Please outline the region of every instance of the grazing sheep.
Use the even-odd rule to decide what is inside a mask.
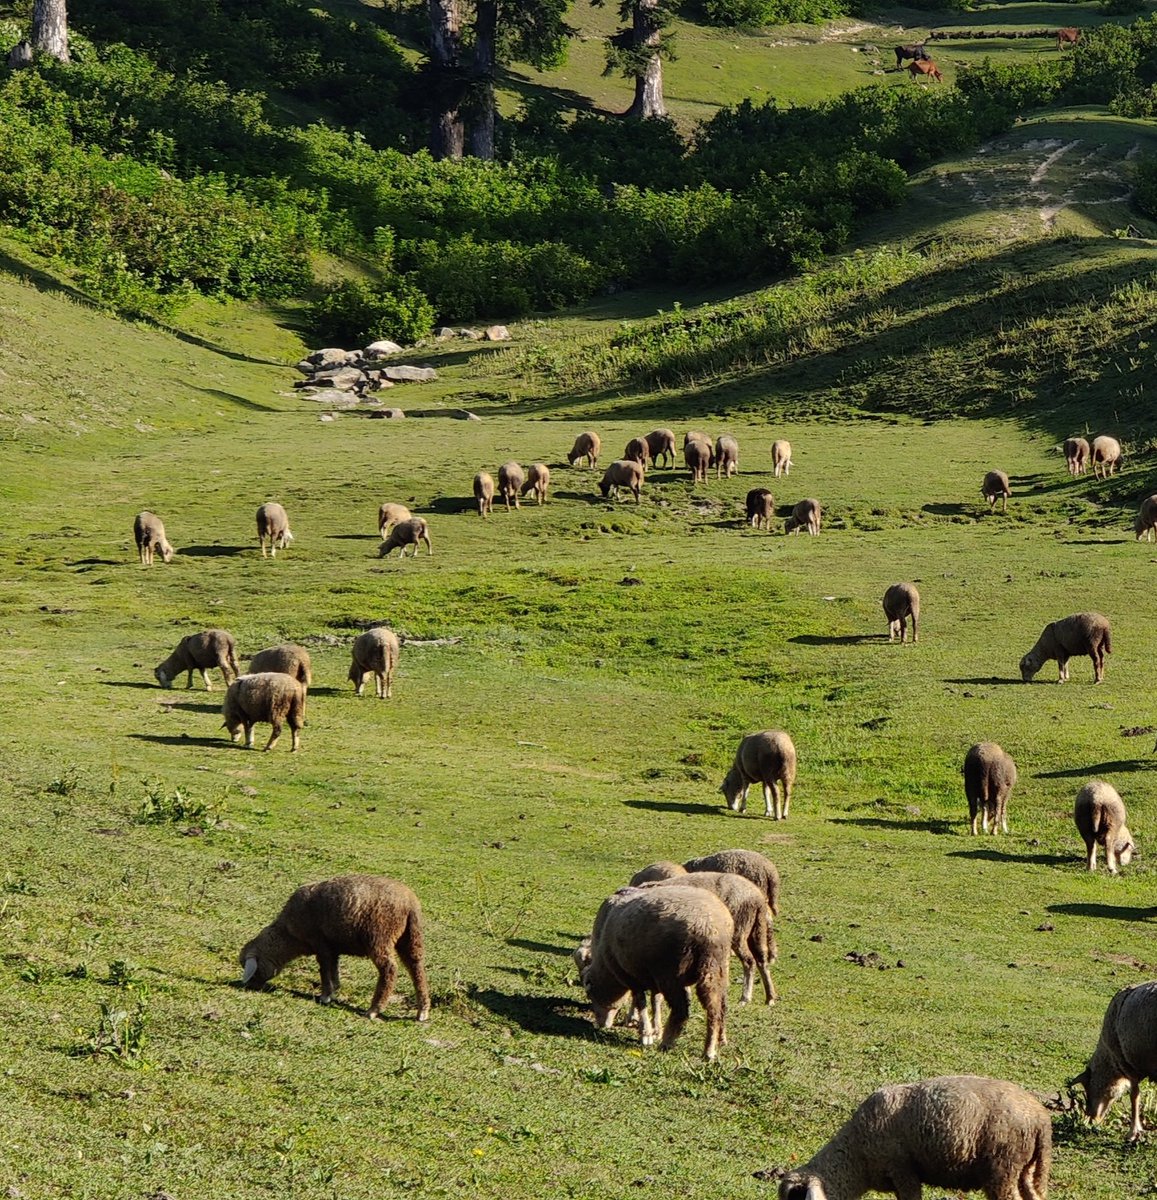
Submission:
[[[645,883],[681,876],[687,873],[685,867],[670,861],[662,860],[651,864],[635,873],[629,882],[628,886],[635,887]]]
[[[402,504],[386,502],[379,507],[378,526],[380,537],[385,539],[393,527],[401,522],[410,520],[412,516],[411,511]]]
[[[905,640],[908,617],[911,618],[913,644],[918,640],[918,625],[920,610],[920,596],[915,584],[905,582],[891,585],[886,591],[883,598],[883,610],[889,622],[889,640],[893,641],[898,633],[902,644]]]
[[[223,725],[230,734],[231,741],[236,742],[244,731],[246,748],[253,748],[253,726],[260,721],[272,725],[271,737],[264,749],[267,753],[276,746],[285,723],[289,724],[292,735],[292,752],[300,749],[300,731],[304,723],[305,689],[298,680],[286,674],[274,671],[239,676],[230,683],[226,692],[223,709]]]
[[[1138,514],[1134,523],[1134,529],[1137,541],[1144,537],[1147,542],[1153,540],[1152,536],[1157,529],[1157,494],[1148,497],[1141,503]]]
[[[619,488],[628,488],[636,498],[636,503],[640,503],[640,491],[644,478],[643,468],[636,462],[618,460],[608,466],[598,487],[605,498],[612,494],[617,500]]]
[[[275,557],[278,549],[285,549],[293,539],[293,535],[289,528],[288,518],[284,507],[278,503],[270,502],[261,505],[256,512],[256,524],[262,556],[266,558],[266,540],[270,547],[270,556]]]
[[[792,449],[790,442],[783,440],[775,440],[772,445],[772,453],[775,478],[781,475],[789,475],[790,469],[793,464],[791,459]]]
[[[777,960],[777,948],[769,908],[763,892],[751,881],[736,873],[703,871],[678,875],[641,884],[644,889],[668,887],[693,887],[707,891],[719,897],[727,907],[734,924],[731,949],[743,965],[744,975],[741,1003],[747,1004],[752,1000],[754,975],[757,968],[765,990],[765,1003],[771,1005],[779,998],[768,968]]]
[[[208,691],[213,689],[207,673],[208,669],[219,668],[227,685],[240,674],[234,639],[229,632],[218,629],[210,629],[183,637],[171,654],[154,669],[154,676],[163,687],[171,688],[176,677],[183,672],[188,672],[187,687],[191,688],[194,670],[199,671]]]
[[[718,478],[724,475],[729,478],[733,475],[738,473],[738,464],[739,448],[736,439],[728,435],[720,435],[717,439],[715,445],[715,462]]]
[[[1058,663],[1060,684],[1068,680],[1068,661],[1073,655],[1088,654],[1094,666],[1094,683],[1102,683],[1104,674],[1104,656],[1111,653],[1111,631],[1107,618],[1096,612],[1084,612],[1067,617],[1047,625],[1033,647],[1020,660],[1020,670],[1023,682],[1030,682],[1046,660],[1055,659]]]
[[[1007,498],[1012,495],[1007,473],[997,470],[993,470],[986,473],[982,483],[981,494],[989,500],[990,511],[994,510],[996,499],[1000,498],[1002,502],[1002,513],[1007,511]]]
[[[395,548],[401,547],[400,557],[406,557],[406,546],[413,546],[413,557],[417,556],[419,543],[423,542],[427,545],[428,555],[432,555],[432,546],[429,534],[428,522],[423,518],[411,518],[395,525],[379,548],[379,557],[385,557]]]
[[[660,428],[649,433],[645,436],[650,456],[656,466],[660,465],[658,460],[662,457],[668,460],[664,465],[674,466],[676,445],[674,431]]]
[[[330,1004],[340,987],[339,958],[342,954],[368,958],[378,968],[378,980],[367,1016],[375,1020],[390,998],[396,974],[395,951],[403,962],[415,986],[418,1022],[427,1021],[430,1011],[430,995],[425,973],[421,908],[416,894],[404,884],[383,876],[346,874],[295,889],[275,920],[244,946],[239,957],[243,970],[242,983],[251,988],[262,987],[293,960],[306,955],[316,956],[321,976],[321,1004]]]
[[[727,973],[734,923],[724,903],[710,892],[689,888],[621,889],[605,901],[597,914],[588,950],[575,953],[581,965],[581,981],[593,1008],[598,1028],[610,1028],[622,999],[630,992],[635,1010],[640,1014],[641,1043],[648,1046],[661,1036],[661,1050],[671,1049],[689,1017],[688,988],[694,986],[707,1018],[704,1058],[714,1061],[720,1042],[725,1040]],[[670,1017],[660,1034],[658,1018],[660,997],[670,1006]],[[645,997],[649,991],[653,999],[649,1015]]]
[[[623,460],[636,462],[642,467],[645,474],[650,461],[650,450],[649,445],[645,437],[634,437],[627,442],[622,458]]]
[[[376,696],[380,699],[392,697],[392,683],[400,652],[399,640],[392,630],[379,626],[365,631],[356,638],[352,646],[352,661],[348,675],[349,680],[355,684],[355,695],[361,696],[366,675],[372,672],[375,677]]]
[[[505,503],[509,513],[512,501],[516,509],[521,507],[519,497],[525,481],[525,474],[521,465],[512,460],[505,463],[498,470],[498,491]]]
[[[588,431],[578,435],[568,456],[568,461],[572,467],[582,458],[586,458],[591,469],[595,469],[601,452],[601,440],[598,434],[592,431]]]
[[[748,492],[746,498],[746,508],[747,520],[752,527],[770,529],[770,522],[774,514],[774,496],[767,488],[755,488]]]
[[[163,523],[159,517],[149,511],[145,510],[137,514],[134,520],[134,536],[141,564],[151,566],[153,562],[155,552],[159,551],[165,564],[171,562],[175,550],[167,540]]]
[[[1091,447],[1091,457],[1093,465],[1094,476],[1098,478],[1109,478],[1119,467],[1122,454],[1121,446],[1117,439],[1106,435],[1102,435],[1094,438]]]
[[[819,501],[810,497],[799,502],[794,506],[791,515],[785,520],[785,534],[792,534],[805,527],[809,535],[816,535],[820,532],[822,521],[822,509]]]
[[[1008,798],[1017,778],[1016,766],[1012,758],[995,742],[983,742],[972,745],[965,757],[963,767],[964,788],[968,802],[971,822],[971,833],[974,837],[978,832],[978,823],[985,833],[997,834],[998,825],[1008,834],[1007,806]]]
[[[542,505],[546,501],[550,480],[550,469],[545,463],[535,463],[530,466],[527,473],[527,478],[521,489],[523,495],[532,490],[537,504]]]
[[[1129,1142],[1138,1142],[1143,1134],[1139,1085],[1141,1081],[1157,1079],[1157,981],[1145,981],[1128,986],[1118,991],[1109,1002],[1103,1021],[1098,1043],[1084,1071],[1070,1085],[1082,1084],[1086,1093],[1086,1116],[1098,1122],[1128,1083],[1131,1096],[1132,1120]]]
[[[780,878],[776,866],[765,856],[757,852],[741,849],[730,849],[689,860],[682,865],[687,872],[728,872],[742,876],[758,886],[765,896],[774,917],[779,915]]]
[[[307,693],[311,683],[311,657],[306,649],[296,644],[286,643],[260,651],[252,657],[247,673],[280,672],[291,676],[299,681]]]
[[[1042,1105],[1024,1089],[1005,1081],[968,1075],[948,1076],[879,1088],[865,1100],[835,1135],[809,1162],[782,1177],[778,1200],[856,1200],[871,1190],[891,1194],[902,1200],[921,1200],[922,1184],[962,1191],[982,1191],[989,1200],[1046,1200],[1051,1162],[1051,1118]]]
[[[791,789],[795,779],[797,760],[795,748],[790,737],[782,731],[767,730],[747,735],[741,740],[732,766],[719,789],[724,796],[730,809],[741,813],[745,811],[748,790],[751,782],[761,783],[765,800],[765,816],[772,817],[774,797],[774,816],[776,820],[786,819],[789,812]]]
[[[713,459],[713,453],[709,443],[693,438],[685,442],[684,449],[685,464],[691,473],[693,483],[700,482],[706,482],[708,469]]]
[[[473,494],[478,506],[479,515],[484,518],[491,513],[495,487],[493,478],[486,471],[479,471],[473,478]]]
[[[1084,437],[1073,437],[1065,440],[1063,447],[1063,451],[1069,473],[1074,476],[1085,473],[1090,452],[1089,442]]]
[[[1129,865],[1135,848],[1131,833],[1127,825],[1127,812],[1121,797],[1111,785],[1102,781],[1092,781],[1081,788],[1077,795],[1074,806],[1074,820],[1086,847],[1088,871],[1095,871],[1097,846],[1104,847],[1109,873],[1113,875],[1118,874],[1118,865]]]

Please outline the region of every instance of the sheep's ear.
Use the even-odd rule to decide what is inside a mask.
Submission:
[[[249,983],[257,972],[258,968],[258,960],[254,957],[250,957],[245,960],[243,975],[241,983],[244,985]]]

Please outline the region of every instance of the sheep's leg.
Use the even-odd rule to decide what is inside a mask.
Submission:
[[[375,680],[375,692],[376,698],[384,698],[385,692],[385,677],[382,671],[375,670],[374,674]]]
[[[916,1175],[905,1169],[901,1168],[892,1170],[890,1183],[897,1200],[922,1200],[923,1192],[921,1181]],[[1004,1200],[1004,1197],[992,1197],[991,1200]]]
[[[918,619],[914,612],[911,616],[912,627],[911,625],[911,641],[915,644],[918,640]]]
[[[719,1044],[727,1044],[725,1023],[726,1007],[726,994],[725,981],[710,977],[696,983],[696,993],[705,1012],[707,1025],[704,1046],[704,1058],[708,1061],[716,1061]]]
[[[1059,655],[1057,661],[1058,661],[1059,677],[1058,682],[1062,683],[1067,682],[1069,677],[1068,668],[1068,657]]]
[[[1087,869],[1091,872],[1096,870],[1096,866],[1097,844],[1095,840],[1087,844]]]
[[[651,1009],[651,1021],[653,1037],[653,1041],[658,1041],[662,1035],[663,1029],[662,995],[656,990],[651,993],[650,1003]]]
[[[1099,648],[1092,653],[1091,657],[1094,669],[1094,682],[1099,683],[1103,682],[1104,665],[1103,651]]]
[[[416,952],[411,944],[409,934],[403,934],[396,948],[414,985],[417,1008],[416,1020],[423,1023],[429,1019],[431,1003],[428,983],[421,954]]]
[[[663,1030],[659,1048],[665,1051],[670,1049],[681,1033],[689,1016],[689,1002],[686,988],[676,985],[663,992],[671,1010],[670,1015]]]
[[[657,1037],[649,1008],[646,992],[632,992],[633,1018],[637,1019],[639,1027],[641,1044],[645,1047],[653,1045]]]
[[[387,953],[381,960],[376,962],[379,972],[378,982],[367,1015],[371,1019],[377,1019],[381,1009],[389,1000],[392,993],[396,974],[396,966],[392,953]]]
[[[318,952],[316,956],[321,976],[321,994],[318,1001],[324,1005],[330,1004],[339,990],[338,957],[331,949]]]
[[[746,811],[746,807],[749,784],[745,782],[739,795],[736,811],[743,813]]]
[[[971,830],[971,836],[977,836],[981,816],[979,806],[970,802]]]
[[[788,819],[791,795],[791,786],[789,781],[785,778],[780,780],[780,785],[782,792],[782,819]]]
[[[762,786],[763,795],[765,800],[765,817],[772,817],[774,810],[775,819],[779,819],[778,811],[779,805],[778,797],[775,792],[774,785],[764,782]]]
[[[199,672],[204,682],[206,691],[212,691],[212,685],[206,668],[200,668]],[[190,687],[191,685],[191,674],[190,672]]]
[[[1132,1121],[1129,1142],[1135,1142],[1140,1141],[1144,1133],[1142,1120],[1139,1081],[1130,1081]]]
[[[1106,860],[1109,872],[1112,876],[1118,874],[1118,862],[1114,843],[1114,839],[1111,837],[1106,839],[1105,848]]]
[[[767,961],[762,958],[756,958],[756,964],[765,990],[765,1003],[769,1005],[774,1004],[779,997],[773,981]]]
[[[291,726],[291,752],[296,752],[300,750],[300,725],[295,726]]]

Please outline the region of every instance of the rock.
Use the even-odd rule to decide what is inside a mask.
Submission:
[[[356,352],[351,352],[338,348],[328,348],[312,351],[305,359],[316,367],[328,368],[345,366],[349,360],[351,356],[356,357]]]
[[[315,375],[311,382],[311,386],[326,387],[346,391],[351,391],[364,386],[367,382],[366,375],[360,370],[350,367],[344,367],[339,369]]]
[[[458,337],[462,339],[474,341],[481,340],[483,336],[481,331],[473,329],[464,328],[458,331]]]
[[[390,407],[381,410],[380,415],[382,418],[395,420],[404,418],[405,414],[402,409],[394,407]]]
[[[372,360],[385,357],[402,352],[402,347],[390,340],[380,340],[372,343],[366,347],[363,353],[366,358]]]
[[[457,331],[450,327],[440,327],[434,330],[434,338],[438,341],[444,341],[453,339],[457,337]]]
[[[487,328],[483,335],[484,340],[492,342],[511,340],[511,336],[507,327],[500,325],[494,325]]]
[[[358,396],[354,392],[334,389],[325,389],[310,394],[308,398],[320,404],[334,407],[347,408],[356,406],[359,402]]]
[[[308,376],[313,374],[316,366],[308,359],[304,359],[295,364],[295,369],[304,375]]]
[[[437,373],[433,368],[404,365],[385,367],[382,372],[386,379],[398,382],[429,382],[437,379]]]
[[[336,418],[336,414],[328,413],[322,413],[319,417],[319,422],[333,422]]]

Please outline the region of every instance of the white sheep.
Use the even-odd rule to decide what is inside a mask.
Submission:
[[[752,527],[770,529],[771,519],[774,515],[774,496],[768,489],[760,487],[749,490],[746,496],[746,511],[747,521]]]
[[[772,817],[774,800],[774,816],[777,821],[788,817],[792,788],[796,773],[797,759],[795,747],[788,734],[777,730],[768,730],[747,735],[741,740],[732,765],[719,789],[732,811],[745,812],[747,795],[751,782],[761,783],[765,800],[765,816]]]
[[[990,512],[994,510],[996,500],[1000,497],[1002,504],[1002,513],[1007,512],[1007,499],[1012,495],[1008,476],[1005,472],[998,470],[990,470],[985,475],[980,489],[983,496],[989,500]]]
[[[591,469],[596,469],[601,450],[601,440],[598,434],[592,431],[587,431],[577,435],[571,450],[568,455],[568,461],[572,467],[581,459],[586,459]]]
[[[673,467],[675,460],[675,449],[676,445],[674,431],[660,427],[644,436],[648,446],[649,454],[656,466],[660,465],[658,459],[663,458],[667,460],[664,465]]]
[[[519,497],[525,481],[525,473],[520,464],[512,460],[505,463],[498,469],[498,493],[502,497],[509,513],[512,501],[516,509],[521,507]]]
[[[724,475],[728,478],[738,473],[739,446],[737,440],[729,435],[720,435],[716,441],[714,451],[715,462],[718,478]]]
[[[710,872],[727,872],[743,876],[758,887],[765,896],[773,916],[779,917],[780,876],[775,864],[762,853],[743,849],[728,849],[704,856],[687,860],[683,865],[684,870],[691,873],[703,871]]]
[[[640,493],[644,478],[644,472],[639,463],[625,460],[617,460],[607,467],[599,484],[600,491],[604,498],[610,496],[617,500],[620,488],[627,488],[634,495],[636,503],[640,503]]]
[[[790,474],[790,469],[793,464],[791,456],[792,452],[791,442],[781,439],[773,442],[771,450],[775,477]]]
[[[801,529],[806,529],[809,535],[818,535],[822,525],[822,509],[819,501],[813,498],[809,498],[800,501],[794,506],[791,515],[785,520],[785,534],[795,534]]]
[[[905,641],[907,621],[911,617],[912,633],[912,643],[917,642],[920,610],[920,595],[915,585],[909,582],[895,583],[886,589],[883,599],[883,609],[889,624],[889,640],[893,642],[898,632],[901,643]]]
[[[151,566],[156,552],[160,552],[164,563],[171,562],[174,552],[172,545],[167,540],[164,525],[160,518],[147,509],[137,514],[134,520],[134,538],[138,551],[140,561],[142,565]]]
[[[247,673],[280,672],[291,676],[299,681],[307,693],[312,681],[310,655],[304,647],[290,643],[286,643],[259,651],[250,661]]]
[[[264,672],[240,676],[229,684],[223,706],[223,724],[235,743],[244,731],[246,748],[253,748],[253,728],[256,723],[269,723],[272,727],[271,737],[264,748],[267,753],[276,746],[285,723],[289,724],[292,735],[292,752],[300,750],[300,731],[303,726],[306,692],[299,680],[280,672]]]
[[[1108,435],[1102,435],[1094,438],[1091,447],[1091,455],[1093,466],[1094,476],[1098,478],[1108,478],[1119,468],[1122,455],[1122,449],[1118,440]]]
[[[395,525],[412,518],[412,513],[407,507],[399,503],[386,502],[381,504],[378,515],[378,528],[380,537],[384,540]]]
[[[163,687],[171,688],[176,677],[183,672],[188,672],[187,687],[191,689],[194,670],[199,670],[207,691],[213,690],[207,672],[211,668],[219,668],[227,685],[240,674],[234,637],[225,630],[210,629],[183,637],[171,654],[154,669],[154,676]]]
[[[627,443],[621,460],[636,462],[641,466],[645,474],[651,459],[649,443],[645,437],[633,437]]]
[[[1091,781],[1079,790],[1074,805],[1074,821],[1087,849],[1087,866],[1089,871],[1095,871],[1098,845],[1104,848],[1110,874],[1118,874],[1118,865],[1129,865],[1135,849],[1132,835],[1127,825],[1127,812],[1121,797],[1111,785],[1103,781]]]
[[[1030,682],[1045,662],[1056,659],[1058,666],[1060,683],[1067,682],[1069,677],[1068,661],[1074,655],[1087,654],[1093,663],[1095,684],[1102,683],[1104,675],[1104,656],[1111,653],[1111,631],[1109,621],[1102,614],[1090,611],[1073,615],[1051,623],[1045,627],[1036,643],[1020,660],[1019,668],[1024,682]]]
[[[1063,451],[1068,471],[1073,476],[1079,475],[1085,472],[1090,454],[1090,446],[1088,441],[1083,437],[1078,436],[1066,439],[1063,445]]]
[[[484,518],[491,514],[495,488],[494,480],[488,472],[480,471],[473,478],[473,494],[478,507],[479,515]]]
[[[881,1087],[870,1095],[825,1146],[804,1166],[790,1171],[780,1180],[779,1200],[856,1200],[869,1191],[891,1193],[899,1200],[921,1200],[923,1183],[956,1191],[982,1191],[989,1200],[1046,1200],[1051,1163],[1051,1118],[1039,1101],[1015,1083],[965,1074]]]
[[[532,490],[537,504],[541,505],[546,502],[551,476],[549,465],[542,463],[534,463],[528,468],[526,480],[521,489],[523,496]]]
[[[242,983],[249,988],[262,987],[294,959],[307,955],[316,956],[321,976],[321,1004],[330,1004],[340,988],[339,959],[342,954],[368,958],[378,968],[378,980],[367,1015],[375,1020],[390,998],[396,976],[395,953],[401,958],[415,986],[418,1022],[429,1018],[431,1002],[425,971],[421,906],[415,893],[403,883],[383,876],[347,874],[300,887],[293,892],[276,918],[242,948],[239,958],[243,970]]]
[[[1147,542],[1152,540],[1157,527],[1157,493],[1144,499],[1140,506],[1138,514],[1134,522],[1134,531],[1138,541],[1143,537]]]
[[[635,887],[652,881],[663,880],[687,874],[686,868],[676,863],[664,859],[651,864],[637,872],[631,877],[628,886]]]
[[[978,835],[978,822],[985,833],[996,834],[999,826],[1008,834],[1007,805],[1009,796],[1017,778],[1016,766],[1011,756],[996,743],[983,741],[972,746],[966,754],[963,765],[964,788],[969,807],[972,836]]]
[[[354,683],[356,696],[362,695],[366,674],[374,673],[376,698],[383,699],[392,697],[392,684],[400,653],[400,643],[395,633],[386,627],[378,626],[361,633],[354,641],[352,647],[352,661],[348,675],[349,680]]]
[[[285,549],[294,536],[290,530],[287,512],[281,504],[274,502],[268,502],[261,505],[256,511],[256,524],[262,556],[266,558],[266,542],[269,542],[270,556],[275,557],[278,549]]]
[[[401,548],[400,557],[406,557],[406,547],[413,546],[413,557],[417,557],[419,544],[423,542],[427,545],[428,555],[432,555],[432,546],[429,534],[428,522],[423,518],[412,518],[396,524],[379,547],[379,557],[385,557],[396,548]]]

